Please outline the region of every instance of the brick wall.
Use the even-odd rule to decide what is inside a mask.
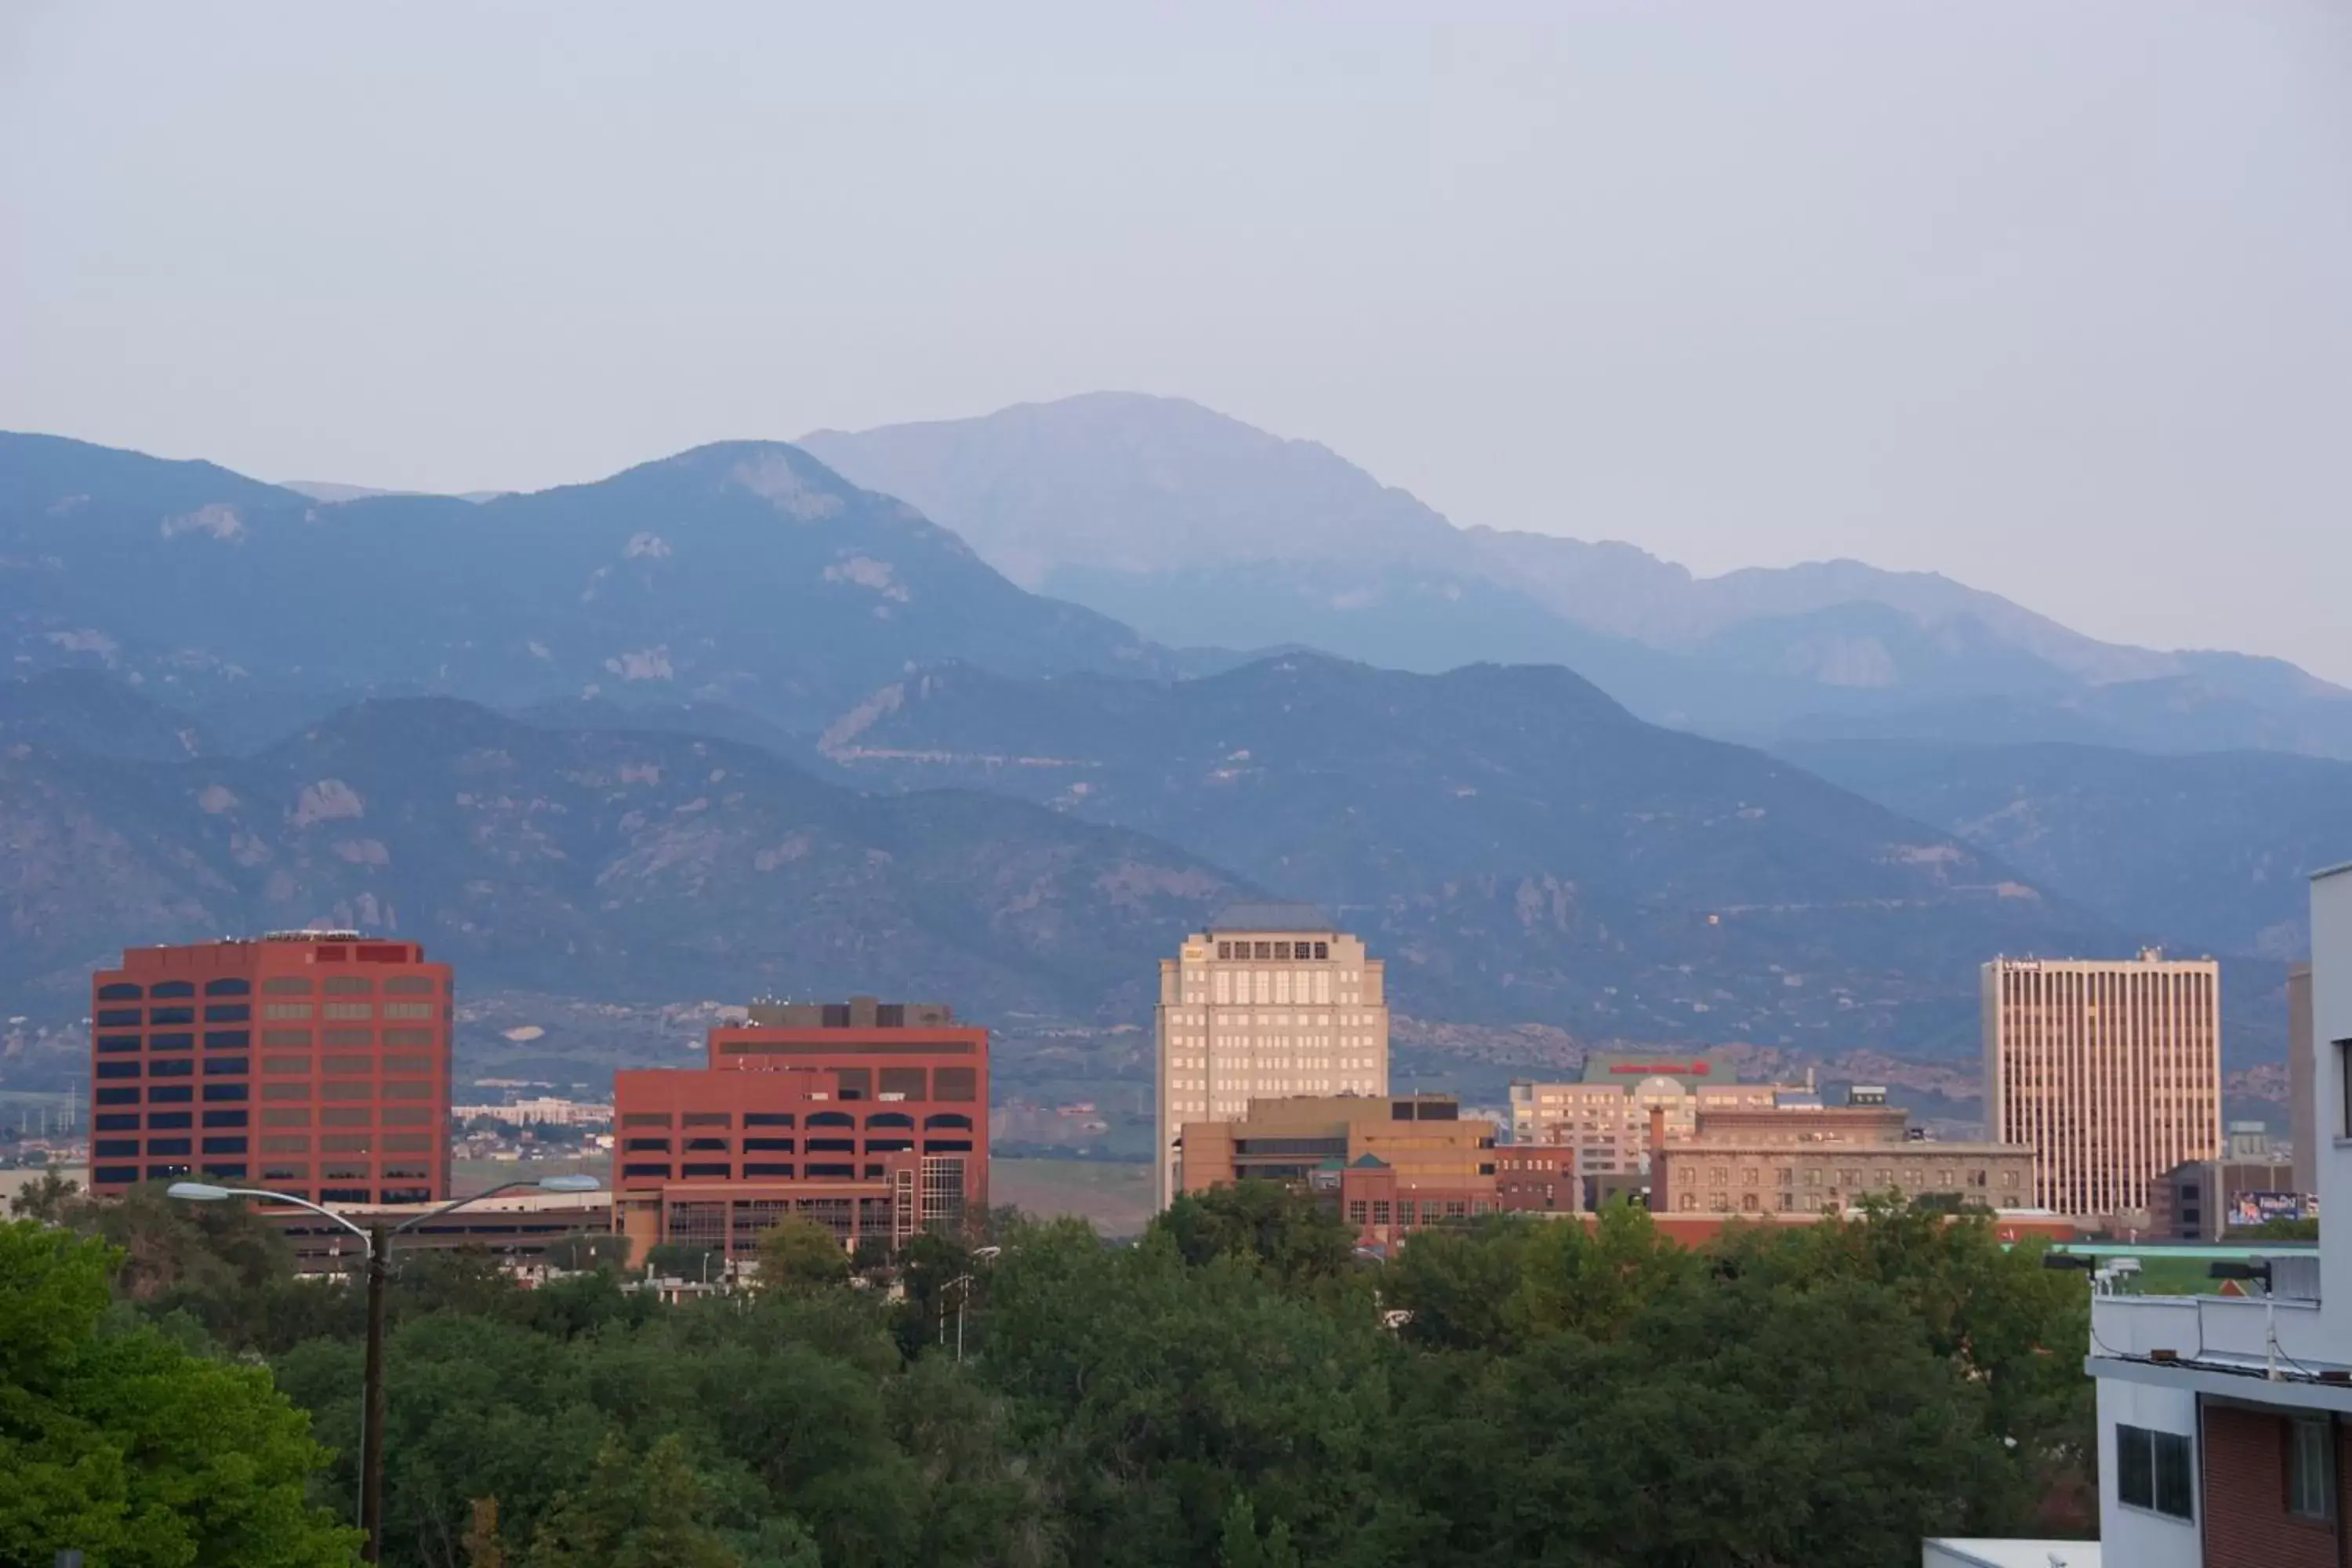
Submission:
[[[2201,1529],[2208,1568],[2336,1568],[2340,1562],[2334,1523],[2294,1517],[2286,1511],[2286,1421],[2269,1413],[2206,1402],[2201,1412],[2204,1518]],[[2338,1468],[2345,1463],[2345,1434],[2338,1432]]]

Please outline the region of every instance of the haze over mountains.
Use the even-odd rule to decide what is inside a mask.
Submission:
[[[15,1013],[75,1006],[80,975],[113,946],[324,920],[404,931],[465,963],[470,983],[652,1001],[791,991],[943,991],[992,1023],[1108,1030],[1148,1018],[1152,959],[1236,893],[1324,900],[1383,950],[1400,1011],[1443,1023],[1553,1026],[1577,1037],[1967,1055],[1973,1047],[1975,964],[1995,952],[2121,952],[2151,941],[2227,953],[2231,1058],[2278,1053],[2280,965],[2304,941],[2290,889],[2309,864],[2349,853],[2352,765],[2319,758],[2347,697],[2275,661],[2110,647],[1946,580],[1843,564],[1698,581],[1628,546],[1462,531],[1317,447],[1272,438],[1185,403],[1105,395],[950,425],[811,438],[861,479],[784,443],[724,442],[537,495],[320,499],[222,470],[39,436],[0,436],[0,626],[17,679],[0,686],[0,997]],[[1955,745],[2052,735],[2139,746]],[[1153,636],[1106,613],[1126,595]],[[1771,753],[1688,731],[1773,741]]]
[[[1313,441],[1285,440],[1180,399],[1100,393],[961,420],[810,434],[800,444],[857,483],[907,498],[1024,585],[1091,605],[1169,645],[1269,646],[1297,641],[1387,667],[1435,671],[1481,660],[1569,664],[1647,719],[1733,737],[1953,734],[1988,741],[2095,739],[2157,751],[2251,745],[2352,758],[2352,695],[2281,661],[2227,653],[2166,652],[2100,643],[2001,598],[1930,574],[1890,573],[1848,560],[1701,578],[1629,544],[1456,526]]]
[[[167,700],[222,713],[254,741],[283,731],[294,718],[367,694],[437,691],[508,704],[633,689],[735,703],[796,728],[815,729],[912,660],[963,658],[1017,674],[1097,668],[1173,675],[1181,667],[1108,617],[1024,593],[977,560],[961,541],[895,500],[857,489],[804,454],[776,443],[721,443],[629,469],[597,483],[471,503],[456,498],[385,496],[327,504],[202,463],[171,463],[52,437],[5,435],[0,443],[0,634],[20,668],[71,661],[142,678]]]

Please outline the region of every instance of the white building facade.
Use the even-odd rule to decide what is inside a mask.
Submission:
[[[2151,949],[2132,961],[2000,959],[1982,966],[1984,1079],[1988,1140],[2036,1149],[2034,1205],[2063,1215],[2104,1216],[2146,1209],[2149,1180],[2186,1162],[2215,1159],[2221,1152],[2220,970],[2213,959],[2172,960]]]
[[[1312,906],[1276,903],[1236,906],[1218,916],[1205,931],[1188,936],[1176,958],[1160,961],[1160,999],[1155,1011],[1158,1141],[1157,1200],[1164,1209],[1181,1188],[1180,1134],[1183,1122],[1240,1119],[1253,1099],[1354,1094],[1375,1096],[1389,1094],[1389,1021],[1382,963]]]
[[[2338,1233],[2314,1252],[2279,1251],[2257,1266],[2269,1271],[2269,1289],[2244,1298],[2095,1295],[2087,1369],[2097,1381],[2103,1560],[2137,1568],[2317,1568],[2352,1561],[2343,1505],[2352,1466],[2352,1244]],[[2323,1217],[2352,1214],[2352,865],[2315,876],[2312,884],[2314,1050],[2310,1065],[2316,1180]]]

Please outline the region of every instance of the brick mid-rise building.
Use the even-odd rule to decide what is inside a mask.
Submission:
[[[421,945],[340,931],[300,931],[207,943],[126,949],[120,967],[98,972],[92,981],[90,1190],[116,1194],[139,1183],[196,1176],[224,1184],[264,1186],[322,1203],[398,1204],[444,1200],[449,1194],[448,1119],[453,979],[449,965],[426,962]]]
[[[897,1245],[922,1229],[960,1229],[986,1208],[988,1190],[988,1031],[955,1022],[945,1005],[855,1000],[842,1004],[756,1004],[748,1024],[713,1028],[705,1068],[620,1071],[614,1080],[614,1218],[637,1257],[657,1243],[683,1243],[737,1257],[755,1251],[760,1234],[787,1216],[812,1220],[831,1229],[845,1245],[868,1237]]]
[[[1185,1122],[1180,1131],[1182,1191],[1190,1194],[1247,1179],[1276,1181],[1319,1194],[1333,1202],[1367,1247],[1384,1247],[1431,1225],[1467,1220],[1499,1209],[1495,1122],[1461,1117],[1457,1100],[1444,1095],[1286,1097],[1253,1100],[1240,1119]]]

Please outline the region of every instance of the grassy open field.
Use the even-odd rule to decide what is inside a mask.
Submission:
[[[1104,1236],[1120,1237],[1139,1234],[1153,1210],[1152,1168],[1150,1163],[1052,1159],[997,1159],[991,1162],[991,1202],[997,1205],[1012,1205],[1037,1217],[1074,1215],[1088,1220]]]
[[[534,1181],[557,1174],[588,1173],[609,1184],[611,1172],[609,1157],[595,1152],[583,1158],[535,1160],[526,1162],[458,1158],[453,1161],[452,1192],[455,1196],[472,1196],[504,1183],[517,1181]]]

